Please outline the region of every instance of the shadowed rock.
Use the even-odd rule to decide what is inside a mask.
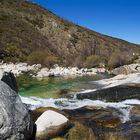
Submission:
[[[113,87],[105,89],[98,90],[93,92],[82,94],[78,94],[77,97],[79,99],[84,99],[99,100],[105,100],[109,102],[117,102],[122,101],[126,99],[140,99],[140,87],[130,86],[116,86],[118,87]]]
[[[17,84],[16,79],[13,73],[9,72],[10,73],[4,72],[3,76],[1,80],[2,81],[11,87],[11,89],[12,89],[16,92],[18,92],[18,88]]]

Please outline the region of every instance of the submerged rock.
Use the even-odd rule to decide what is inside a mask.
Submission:
[[[68,132],[65,136],[65,139],[68,140],[96,140],[95,135],[94,137],[94,133],[91,132],[93,131],[89,128],[78,122],[74,122],[74,125],[73,126]]]
[[[73,128],[69,130],[69,131],[65,136],[67,140],[68,137],[68,140],[75,140],[73,139],[80,140],[90,140],[90,138],[92,138],[91,140],[139,140],[140,136],[140,118],[139,120],[140,108],[138,107],[132,108],[130,115],[132,119],[124,123],[121,122],[118,110],[116,110],[113,108],[101,108],[89,106],[87,106],[85,107],[74,110],[62,110],[70,116],[70,120],[77,122],[76,127]],[[78,123],[78,127],[77,125]]]
[[[7,84],[2,81],[0,81],[0,140],[30,140],[32,139],[33,131],[33,125],[30,117],[29,112],[26,108],[22,103],[20,98],[16,92],[10,88]],[[16,91],[16,88],[15,89]]]
[[[66,131],[67,127],[68,129],[69,124],[69,120],[63,115],[54,111],[50,110],[49,110],[45,112],[37,119],[36,124],[37,128],[37,132],[36,136],[37,140],[49,140],[51,138],[55,138],[53,137],[60,135],[58,134],[65,133],[62,131]]]

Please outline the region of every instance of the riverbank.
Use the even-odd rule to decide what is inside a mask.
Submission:
[[[62,67],[55,64],[52,68],[42,67],[41,64],[28,65],[27,63],[8,63],[0,63],[0,73],[8,72],[12,72],[17,78],[20,75],[27,73],[32,77],[34,78],[41,79],[48,77],[52,77],[52,76],[56,77],[57,76],[68,77],[85,76],[90,76],[95,75],[99,73],[106,73],[114,75],[121,75],[119,74],[127,75],[133,73],[139,73],[140,71],[140,64],[138,63],[127,65],[121,66],[112,70],[108,71],[107,69],[103,68],[89,68],[91,69],[86,68],[70,67]]]
[[[0,69],[1,73],[5,72],[9,72],[11,71],[16,77],[24,73],[29,73],[33,78],[42,79],[47,77],[56,76],[63,76],[67,77],[68,75],[68,77],[73,76],[81,76],[92,75],[96,75],[98,73],[105,73],[106,71],[106,69],[104,68],[90,68],[92,69],[82,68],[80,69],[76,67],[61,67],[57,65],[54,65],[54,67],[49,69],[50,68],[42,67],[41,64],[28,65],[27,63],[15,63],[17,64],[11,63],[7,64],[5,63],[1,63],[0,65]]]

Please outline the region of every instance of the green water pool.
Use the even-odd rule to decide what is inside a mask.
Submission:
[[[88,84],[88,82],[97,80],[102,79],[108,77],[108,75],[102,75],[104,74],[100,75],[91,76],[75,77],[52,77],[41,80],[34,79],[27,75],[23,75],[17,78],[17,80],[19,88],[19,94],[23,96],[32,96],[44,98],[62,98],[68,96],[68,94],[77,92],[83,90],[89,89],[93,89],[96,87],[92,86],[94,85]]]

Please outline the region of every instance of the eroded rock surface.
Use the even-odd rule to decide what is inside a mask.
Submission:
[[[23,105],[19,96],[16,92],[18,90],[14,82],[15,82],[14,80],[12,85],[11,81],[14,78],[10,77],[1,78],[4,80],[0,82],[0,140],[31,140],[33,135],[33,126],[29,112],[24,105]],[[10,86],[9,86],[5,83],[3,81],[9,81],[7,82]],[[10,88],[11,85],[14,88],[12,89]],[[8,78],[10,79],[7,79]]]
[[[82,92],[82,94],[78,94],[77,97],[79,99],[84,99],[99,100],[104,100],[110,102],[117,102],[122,101],[128,99],[140,99],[140,88],[139,86],[135,87],[136,86],[122,85],[124,86],[119,86],[103,89],[92,92],[87,93],[83,94]]]
[[[125,74],[128,75],[126,74],[136,73],[140,72],[140,64],[138,63],[136,64],[134,64],[121,66],[117,68],[114,69],[114,71],[113,69],[111,73],[117,75],[121,74]]]

